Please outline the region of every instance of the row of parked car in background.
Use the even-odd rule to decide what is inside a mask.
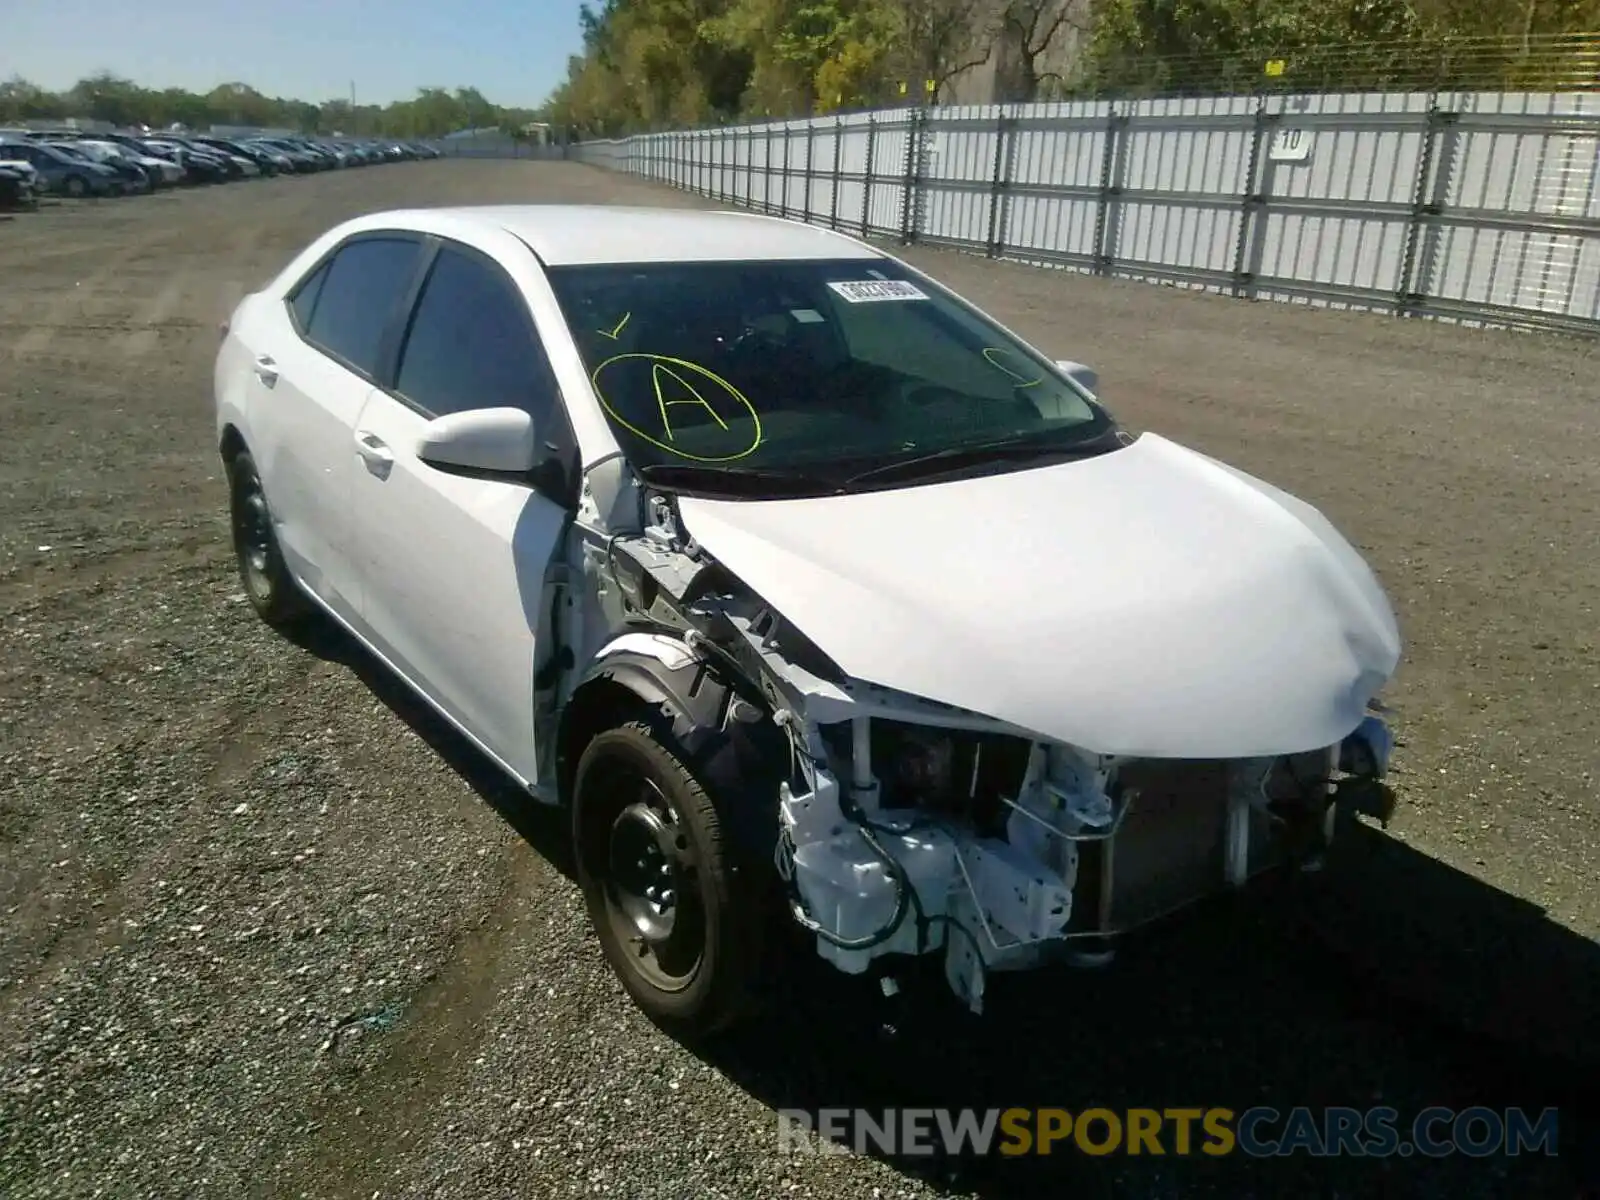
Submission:
[[[429,144],[410,141],[294,136],[221,136],[188,132],[93,132],[74,129],[44,130],[0,130],[0,207],[35,208],[40,196],[107,197],[146,193],[175,186],[220,183],[243,179],[307,173],[355,166],[441,157],[441,150]]]

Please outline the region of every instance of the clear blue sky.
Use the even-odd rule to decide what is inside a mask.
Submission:
[[[176,86],[203,93],[223,82],[242,81],[265,93],[315,102],[347,96],[353,80],[358,103],[386,103],[411,96],[421,86],[476,86],[493,104],[529,108],[541,103],[564,76],[567,58],[579,48],[578,0],[133,0],[0,0],[0,80],[18,75],[47,88],[62,89],[101,69],[149,87]]]

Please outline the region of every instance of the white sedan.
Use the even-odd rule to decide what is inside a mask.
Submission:
[[[539,801],[570,806],[580,880],[603,950],[633,998],[656,1019],[699,1031],[732,1022],[760,992],[768,920],[794,920],[840,970],[878,975],[908,955],[939,954],[954,993],[980,1012],[988,973],[1058,959],[1103,963],[1123,932],[1270,868],[1319,865],[1344,791],[1378,796],[1392,740],[1374,702],[1401,654],[1395,618],[1370,569],[1318,511],[1267,484],[1155,434],[1129,435],[1097,399],[1088,369],[1052,360],[918,270],[864,242],[801,224],[746,213],[530,205],[376,213],[329,230],[233,312],[215,366],[216,421],[242,581],[260,616],[276,624],[318,613],[344,627]]]

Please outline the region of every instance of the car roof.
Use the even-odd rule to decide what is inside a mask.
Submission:
[[[494,225],[521,239],[549,266],[769,260],[882,259],[884,254],[853,238],[799,222],[745,212],[658,207],[544,204],[515,206],[487,206],[429,210],[433,216]]]

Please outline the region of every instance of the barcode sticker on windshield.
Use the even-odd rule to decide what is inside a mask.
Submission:
[[[928,296],[913,284],[899,280],[864,280],[858,281],[831,282],[827,285],[847,301],[853,303],[885,301],[901,301],[928,300]]]

